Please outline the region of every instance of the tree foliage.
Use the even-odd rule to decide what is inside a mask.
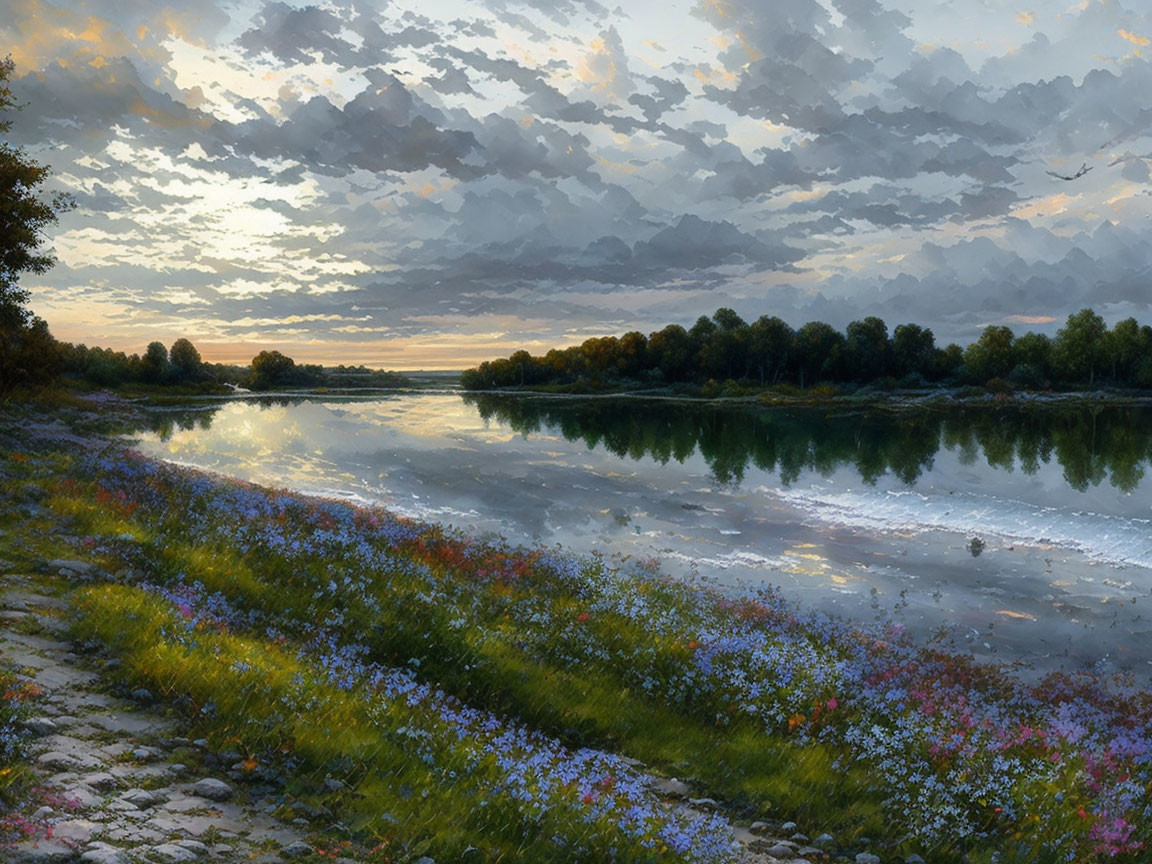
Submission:
[[[890,337],[886,322],[875,316],[850,323],[843,334],[825,322],[809,322],[795,331],[779,317],[765,315],[748,324],[732,309],[721,308],[712,317],[702,316],[688,330],[674,323],[645,337],[636,330],[621,337],[595,337],[577,346],[549,351],[544,357],[534,357],[522,349],[507,359],[490,360],[461,374],[462,387],[475,390],[520,386],[582,385],[606,387],[628,382],[643,385],[690,384],[720,390],[714,382],[727,381],[757,386],[783,384],[810,387],[822,382],[883,388],[941,383],[982,385],[1002,394],[1015,388],[1046,389],[1052,386],[1091,386],[1103,379],[1114,386],[1152,389],[1152,328],[1128,318],[1109,330],[1100,316],[1088,308],[1070,316],[1054,340],[1039,332],[1016,335],[1008,326],[987,326],[976,341],[964,348],[954,343],[938,348],[932,330],[915,324],[898,324]]]
[[[34,161],[6,140],[12,124],[9,113],[18,108],[10,86],[14,64],[10,57],[0,61],[0,394],[21,383],[38,383],[52,379],[60,360],[52,352],[53,341],[45,323],[31,314],[27,307],[30,295],[17,281],[23,273],[43,273],[54,264],[54,257],[43,249],[45,229],[56,220],[57,214],[72,205],[67,196],[59,194],[47,201],[41,199],[40,188],[48,177],[49,168]]]
[[[315,386],[324,382],[323,370],[318,365],[297,365],[293,359],[277,350],[265,350],[256,355],[251,362],[251,373],[245,383],[247,387],[253,390],[267,390],[279,387]]]

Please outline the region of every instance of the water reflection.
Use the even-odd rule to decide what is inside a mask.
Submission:
[[[681,462],[699,451],[717,482],[739,484],[750,465],[777,475],[784,486],[795,484],[807,471],[829,476],[838,468],[851,467],[868,486],[889,474],[912,486],[931,467],[940,450],[956,452],[962,464],[971,465],[982,457],[991,468],[1035,474],[1042,465],[1056,460],[1069,487],[1082,492],[1105,481],[1126,494],[1138,488],[1152,462],[1152,409],[1128,407],[1007,406],[873,410],[763,408],[664,401],[555,399],[469,393],[463,397],[485,420],[498,422],[526,436],[548,431],[592,449],[603,448],[621,458]]]
[[[1152,460],[1152,411],[1132,408],[1007,407],[894,410],[758,408],[684,402],[420,393],[368,400],[317,398],[235,400],[197,410],[156,410],[141,430],[138,447],[152,455],[266,485],[377,503],[403,515],[445,523],[474,535],[496,534],[521,542],[655,559],[673,577],[705,576],[727,585],[776,583],[799,602],[857,619],[873,615],[872,604],[898,608],[907,625],[925,636],[946,625],[973,635],[975,654],[1026,659],[1040,666],[1093,663],[1108,655],[1124,668],[1152,670],[1152,501],[1145,478]]]

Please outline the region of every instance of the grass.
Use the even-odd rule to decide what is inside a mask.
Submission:
[[[144,574],[141,585],[95,584],[76,592],[75,637],[98,642],[123,663],[112,675],[187,708],[188,725],[218,748],[238,751],[249,771],[266,768],[283,775],[291,793],[351,827],[385,861],[413,859],[509,861],[724,861],[729,841],[720,822],[670,814],[622,754],[725,802],[731,814],[796,820],[810,835],[828,831],[850,852],[867,835],[895,856],[917,851],[936,861],[1138,860],[1148,839],[1152,703],[1146,695],[1097,679],[1055,677],[1036,689],[959,657],[912,644],[895,629],[861,630],[821,616],[800,616],[776,595],[731,596],[674,583],[649,566],[618,567],[600,559],[576,560],[550,550],[506,548],[354,506],[231,483],[111,451],[101,457],[12,453],[0,460],[14,498],[35,485],[42,505],[88,539],[82,554],[111,574],[127,566]],[[31,526],[7,545],[27,561],[61,555]]]

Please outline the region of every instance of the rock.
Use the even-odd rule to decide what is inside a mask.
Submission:
[[[50,840],[32,841],[19,842],[6,850],[6,861],[10,864],[62,864],[73,860],[76,854],[72,847],[59,840]]]
[[[136,788],[128,791],[119,796],[119,800],[129,803],[139,808],[148,808],[154,806],[164,800],[161,796],[152,791],[140,788]]]
[[[207,845],[200,841],[193,839],[183,839],[175,842],[176,844],[198,855],[205,855],[209,852]]]
[[[204,778],[193,785],[191,790],[192,794],[215,801],[225,801],[233,796],[233,788],[225,782],[212,778]]]
[[[170,773],[176,775],[183,774],[187,769],[185,765],[181,763],[172,763],[166,766],[166,770]]]
[[[792,834],[790,838],[792,841],[803,844],[809,842],[810,838],[806,835],[800,832],[795,832],[797,833]]]
[[[69,808],[79,811],[93,810],[103,805],[104,799],[87,786],[81,783],[76,785],[69,786],[64,793],[64,797],[69,803]]]
[[[81,760],[70,754],[58,751],[49,751],[37,757],[38,764],[50,768],[62,771],[67,771],[81,767]]]
[[[779,843],[770,847],[765,850],[768,855],[775,858],[783,860],[792,859],[796,857],[796,852],[792,847]]]
[[[31,733],[38,736],[45,736],[53,734],[59,731],[55,722],[48,718],[44,717],[36,717],[30,719],[24,723],[24,727]]]
[[[812,842],[813,845],[819,847],[829,847],[835,845],[835,838],[831,835],[826,833],[822,833],[815,838]]]
[[[136,748],[131,751],[133,756],[140,761],[150,761],[161,756],[161,751],[155,748],[142,746]]]
[[[414,864],[436,864],[435,860],[427,856],[423,856],[415,861]]]
[[[784,833],[796,831],[798,828],[798,824],[792,821],[787,821],[780,825],[779,830]]]
[[[282,849],[282,853],[287,857],[292,858],[298,858],[310,855],[314,851],[311,845],[298,839]]]
[[[925,860],[918,854],[913,853],[905,858],[905,864],[925,864]]]
[[[772,827],[767,823],[763,821],[755,821],[749,826],[749,830],[754,833],[765,833]]]
[[[85,577],[90,575],[97,569],[90,563],[81,561],[62,559],[54,559],[47,561],[46,565],[50,570],[57,571],[66,571],[69,573]]]
[[[111,773],[105,772],[97,772],[99,773],[89,774],[83,778],[83,783],[88,786],[98,791],[108,791],[115,788],[119,785],[119,781]]]
[[[174,864],[179,864],[196,860],[200,856],[195,852],[184,847],[185,846],[174,843],[167,843],[153,847],[151,851],[154,856],[165,862],[174,862]]]
[[[654,783],[652,788],[658,793],[676,797],[687,797],[691,792],[690,786],[676,778],[661,778]]]
[[[133,691],[130,695],[133,700],[144,703],[151,703],[153,700],[153,696],[150,691],[145,688],[140,688]]]
[[[56,823],[53,827],[53,837],[74,846],[88,844],[94,837],[105,833],[105,827],[99,823],[83,819],[73,819]]]
[[[84,864],[129,864],[129,860],[124,852],[104,843],[92,843],[79,859]]]
[[[705,797],[699,798],[689,798],[688,801],[691,805],[698,807],[702,807],[717,808],[719,805],[714,799]]]
[[[855,864],[881,864],[881,859],[877,855],[870,853],[860,853],[855,856]]]

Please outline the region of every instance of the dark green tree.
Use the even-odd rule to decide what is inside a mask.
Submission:
[[[1009,377],[1014,385],[1030,389],[1040,389],[1049,385],[1051,374],[1052,340],[1043,333],[1027,332],[1017,337],[1014,346],[1016,364]]]
[[[762,386],[768,383],[775,383],[785,375],[791,361],[795,334],[791,327],[779,317],[760,316],[748,329],[747,364]]]
[[[173,378],[179,382],[187,382],[199,380],[204,376],[204,366],[201,356],[191,341],[186,338],[181,338],[174,341],[168,356],[171,365]]]
[[[251,363],[251,375],[248,381],[248,388],[255,390],[269,389],[272,387],[291,383],[295,374],[295,360],[275,350],[268,351],[264,350],[254,357]]]
[[[150,383],[163,383],[169,375],[169,356],[167,347],[161,342],[153,341],[147,346],[145,354],[142,360],[144,379]]]
[[[1053,364],[1058,375],[1067,382],[1094,384],[1096,375],[1107,361],[1107,328],[1102,318],[1092,310],[1087,308],[1069,316],[1065,327],[1058,332],[1053,349]]]
[[[518,384],[522,386],[528,383],[533,383],[531,373],[533,365],[532,358],[529,352],[525,350],[520,350],[513,353],[509,359],[518,378]]]
[[[978,340],[968,346],[964,353],[965,375],[973,383],[982,384],[994,378],[1006,379],[1016,365],[1014,349],[1014,335],[1011,329],[1005,326],[988,326],[984,330]]]
[[[923,328],[915,324],[901,324],[894,329],[892,340],[893,373],[898,376],[918,375],[928,379],[932,374],[932,368],[935,357],[935,339],[931,329]]]
[[[1130,317],[1117,323],[1108,335],[1106,351],[1113,380],[1125,384],[1134,384],[1139,361],[1146,356],[1152,345],[1146,344],[1144,332],[1138,322]]]
[[[829,324],[815,321],[804,325],[795,333],[794,342],[795,361],[800,387],[815,385],[819,380],[837,377],[843,357],[845,337]]]
[[[13,122],[3,116],[18,107],[9,83],[14,69],[14,64],[10,57],[0,61],[0,126],[0,279],[0,394],[21,383],[39,383],[53,376],[58,361],[45,362],[45,353],[51,353],[52,340],[46,325],[27,310],[29,294],[17,283],[22,273],[43,273],[53,265],[55,258],[43,248],[45,228],[56,221],[57,214],[69,208],[72,202],[66,195],[58,194],[47,202],[41,198],[40,188],[48,177],[49,168],[32,160],[20,148],[12,147],[6,138]]]
[[[681,381],[686,379],[690,372],[692,360],[692,341],[688,332],[680,325],[673,324],[651,334],[648,343],[649,362],[661,371],[664,378],[669,381]]]
[[[890,346],[886,324],[881,318],[870,316],[860,321],[851,322],[846,329],[846,352],[852,375],[855,379],[866,382],[870,382],[888,374],[890,366]]]
[[[639,376],[647,367],[648,362],[647,351],[647,338],[640,331],[632,331],[627,333],[620,339],[618,347],[618,365],[620,373],[627,377],[634,378]]]

